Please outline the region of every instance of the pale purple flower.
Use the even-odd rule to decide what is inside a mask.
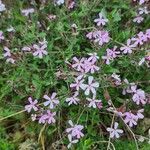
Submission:
[[[133,41],[135,46],[139,45],[143,45],[145,41],[146,42],[148,40],[147,37],[147,35],[142,32],[141,32],[137,34],[137,37],[133,37],[131,40]]]
[[[75,92],[75,93],[72,97],[66,98],[66,102],[67,102],[69,106],[73,104],[77,105],[80,100],[77,96],[80,94],[77,92]]]
[[[4,4],[3,4],[1,0],[0,1],[0,13],[6,10],[6,8]]]
[[[124,114],[125,118],[124,121],[127,125],[128,123],[130,127],[134,127],[132,126],[137,125],[137,120],[138,120],[137,116],[130,112],[125,112]]]
[[[142,114],[144,111],[144,109],[141,109],[137,111],[137,115],[135,115],[139,118],[137,119],[143,119],[144,117],[144,115]]]
[[[36,111],[38,110],[37,104],[38,102],[35,98],[34,102],[31,97],[28,98],[29,104],[25,106],[25,109],[29,114],[33,108],[34,111]]]
[[[117,85],[121,85],[121,82],[120,75],[118,75],[115,73],[114,72],[111,76],[114,80],[115,78],[115,84]]]
[[[97,105],[98,110],[99,109],[103,108],[103,106],[102,102],[98,102]]]
[[[134,84],[136,83],[130,83],[130,87],[126,90],[128,94],[129,93],[136,93],[137,91],[137,85]]]
[[[98,103],[101,103],[101,100],[96,99],[96,94],[95,96],[94,94],[92,99],[90,98],[86,98],[89,103],[88,107],[90,107],[97,108],[98,106],[97,107]]]
[[[71,148],[72,144],[74,144],[78,142],[80,140],[76,139],[73,140],[71,134],[68,135],[69,143],[67,147],[68,149]]]
[[[88,79],[88,84],[81,84],[80,86],[85,92],[84,91],[85,95],[89,95],[91,91],[93,94],[96,94],[96,88],[100,87],[99,86],[99,83],[97,82],[93,82],[93,78],[94,80],[93,76],[89,76]]]
[[[31,48],[28,46],[24,46],[22,49],[22,51],[29,51],[27,52],[31,51]]]
[[[79,60],[79,59],[76,58],[78,57],[73,57],[74,64],[73,62],[72,67],[76,69],[78,71],[83,72],[84,60],[86,59],[84,57]]]
[[[145,3],[146,0],[139,0],[139,4],[141,5]]]
[[[49,104],[50,109],[52,109],[57,105],[59,104],[59,101],[56,97],[57,94],[55,92],[53,93],[52,94],[50,98],[48,95],[45,95],[42,97],[48,101],[44,102],[44,106],[48,106]]]
[[[52,112],[49,110],[47,110],[47,112],[46,117],[47,115],[46,119],[48,124],[55,123],[56,121],[54,117],[56,114],[56,112]]]
[[[85,73],[88,73],[89,72],[93,74],[94,73],[97,71],[99,71],[100,68],[94,64],[96,63],[94,62],[92,62],[87,59],[84,61],[83,69],[84,67]]]
[[[81,125],[79,125],[75,124],[75,126],[71,120],[69,120],[68,123],[69,123],[71,127],[66,129],[66,132],[70,134],[72,138],[73,137],[77,137],[75,138],[79,139],[85,135],[82,133],[82,131],[84,127]]]
[[[120,53],[120,51],[117,51],[117,46],[114,46],[113,49],[108,49],[108,52],[109,54],[112,58],[113,59],[117,57],[118,57],[118,56]]]
[[[147,101],[146,99],[145,92],[142,90],[140,89],[139,88],[133,96],[132,99],[138,106],[141,102],[141,104],[145,105]]]
[[[5,57],[11,57],[10,49],[8,47],[4,46],[4,51],[6,52],[2,55]]]
[[[97,26],[102,26],[100,25],[104,26],[108,21],[108,19],[103,16],[102,13],[99,13],[99,18],[94,20],[95,23],[97,23]]]
[[[134,22],[140,23],[143,22],[144,18],[142,16],[138,16],[134,18],[133,21]]]
[[[130,43],[132,42],[131,39],[128,39],[127,41],[127,45],[124,46],[120,48],[121,52],[122,50],[124,54],[128,54],[127,53],[131,54],[133,49],[137,46],[134,45]]]
[[[146,32],[147,39],[148,37],[150,40],[150,29],[147,29]]]
[[[91,57],[88,58],[88,61],[92,61],[94,64],[99,58],[100,57],[96,55],[98,54],[94,52],[95,53],[91,53],[87,54]]]
[[[46,114],[41,114],[39,118],[39,121],[37,121],[41,124],[47,123],[46,122],[47,118],[48,118]]]
[[[123,131],[124,130],[118,129],[118,123],[116,121],[114,124],[114,128],[107,128],[107,130],[110,134],[110,138],[119,138],[120,136],[121,133],[122,135]]]
[[[96,31],[94,32],[93,33],[93,38],[94,42],[99,44],[101,47],[104,43],[108,43],[110,40],[109,33],[106,31]]]
[[[88,39],[92,40],[93,38],[93,32],[89,32],[86,36]]]
[[[79,77],[75,78],[75,83],[70,84],[70,87],[73,88],[74,88],[78,91],[81,85],[84,81],[85,80],[81,78],[84,76],[77,76]]]
[[[12,58],[8,58],[7,57],[6,62],[14,64],[15,62],[16,61]]]
[[[104,59],[106,64],[109,65],[111,60],[113,60],[113,57],[112,59],[111,55],[109,51],[111,49],[106,49],[106,55],[101,57],[103,58],[101,59]]]
[[[47,48],[47,44],[44,42],[46,41],[42,42],[38,42],[41,44],[38,45],[34,44],[33,47],[35,49],[35,53],[34,51],[33,56],[38,56],[39,58],[43,58],[43,55],[47,55],[48,53],[45,49]]]
[[[147,7],[142,7],[144,8],[139,8],[139,12],[140,16],[142,14],[148,14],[149,12],[147,9]]]
[[[1,30],[0,32],[0,43],[3,39],[4,40],[3,32]]]
[[[28,16],[29,14],[34,13],[35,10],[32,8],[27,8],[29,9],[25,9],[21,10],[21,11],[24,16]]]

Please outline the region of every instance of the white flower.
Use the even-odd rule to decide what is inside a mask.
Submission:
[[[68,138],[70,143],[69,143],[67,147],[68,149],[71,148],[72,144],[74,144],[78,142],[79,140],[78,139],[72,140],[72,137],[70,133],[68,136]]]
[[[93,78],[94,80],[93,76],[89,76],[88,79],[88,84],[81,84],[80,87],[84,90],[85,90],[84,94],[85,92],[85,95],[89,95],[90,94],[90,90],[95,96],[96,94],[96,88],[100,87],[99,86],[99,83],[98,82],[94,82],[93,84]]]
[[[116,138],[114,137],[119,138],[121,136],[119,134],[123,133],[123,130],[119,129],[117,129],[118,127],[118,123],[116,121],[114,124],[114,128],[107,128],[107,131],[110,132],[110,138]]]
[[[60,5],[64,4],[64,0],[55,0],[55,5],[61,6]]]
[[[24,9],[21,11],[24,16],[28,16],[29,14],[34,13],[34,9],[32,8],[27,8],[29,9]]]
[[[2,12],[6,10],[5,5],[3,4],[1,0],[0,1],[0,12]]]

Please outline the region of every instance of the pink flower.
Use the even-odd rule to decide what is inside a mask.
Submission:
[[[77,92],[75,92],[75,93],[72,97],[68,98],[66,98],[66,102],[68,102],[69,107],[72,103],[73,104],[77,105],[80,100],[78,97],[77,99],[77,97],[79,93]]]
[[[54,113],[50,112],[50,110],[47,110],[46,118],[48,123],[49,124],[57,122],[56,121],[54,117],[56,114],[56,112],[52,112]]]
[[[97,23],[97,26],[102,26],[100,25],[104,26],[108,21],[109,20],[105,18],[102,14],[103,13],[99,13],[99,18],[94,20],[95,23]]]
[[[75,63],[71,65],[73,66],[72,67],[76,69],[78,71],[83,72],[84,60],[86,59],[84,58],[79,59],[81,60],[77,59],[77,57],[73,57],[73,59]]]
[[[47,48],[47,44],[44,42],[38,42],[41,44],[38,45],[34,44],[33,47],[35,49],[35,53],[34,51],[33,56],[38,56],[39,58],[43,58],[43,55],[47,55],[49,53],[44,49]]]
[[[77,137],[75,138],[79,139],[85,135],[82,133],[82,129],[85,128],[81,125],[77,125],[76,123],[75,126],[71,120],[69,120],[68,123],[70,124],[71,128],[67,128],[66,131],[68,133],[72,136],[70,137]]]
[[[84,91],[85,95],[89,95],[90,93],[90,91],[94,94],[96,95],[96,88],[100,87],[99,86],[99,83],[97,82],[93,82],[93,78],[94,80],[93,76],[89,76],[88,79],[88,84],[81,84],[80,86],[85,92]]]
[[[137,118],[138,120],[137,116],[130,112],[125,112],[124,114],[125,118],[124,121],[127,125],[128,123],[130,127],[133,127],[133,125],[137,125]]]
[[[142,16],[138,16],[134,18],[133,21],[134,22],[140,23],[143,22],[144,18]]]
[[[94,64],[99,58],[99,56],[97,56],[97,53],[91,53],[87,54],[91,57],[88,58],[88,61],[92,61]]]
[[[70,134],[68,135],[69,143],[67,147],[68,149],[71,148],[72,144],[74,144],[78,142],[79,140],[78,139],[72,140],[72,136]]]
[[[98,106],[97,107],[98,103],[101,103],[101,100],[94,99],[96,98],[96,94],[95,96],[94,94],[92,99],[90,98],[86,98],[88,102],[89,100],[89,104],[88,107],[90,107],[97,108]]]
[[[138,109],[137,115],[138,119],[143,119],[144,117],[144,115],[142,114],[144,111],[144,109],[140,109],[139,111]]]
[[[79,77],[75,78],[75,83],[70,84],[70,87],[73,88],[74,88],[78,91],[80,87],[84,81],[84,79],[82,79],[82,76],[77,76]]]
[[[127,53],[131,54],[133,49],[137,46],[134,45],[130,43],[132,42],[131,39],[128,39],[127,41],[127,45],[124,46],[120,48],[121,52],[122,50],[124,54],[128,54]]]
[[[121,133],[122,135],[123,131],[124,130],[118,129],[118,123],[116,121],[114,124],[114,128],[107,128],[107,130],[110,134],[110,138],[119,138],[120,136]]]
[[[87,58],[84,62],[84,66],[83,67],[85,71],[85,73],[88,73],[89,72],[93,74],[94,73],[100,69],[99,67],[94,64],[94,62],[90,62]]]
[[[24,9],[21,11],[24,16],[28,16],[29,14],[34,13],[34,9],[32,8],[27,8],[29,9]]]
[[[139,88],[133,96],[132,99],[138,106],[140,103],[144,105],[145,103],[146,105],[147,100],[146,99],[145,92],[142,90],[140,89]]]
[[[0,32],[0,43],[3,39],[4,40],[3,32],[1,30]]]
[[[32,49],[28,46],[24,46],[22,49],[22,51],[26,51],[30,52],[31,50]]]
[[[36,111],[38,110],[37,104],[38,102],[35,98],[34,102],[30,96],[28,99],[28,100],[30,104],[29,104],[25,106],[25,109],[29,114],[33,108],[34,111]]]
[[[56,93],[52,93],[51,97],[47,96],[49,95],[45,95],[42,97],[48,101],[44,102],[44,106],[48,106],[49,104],[50,109],[52,109],[57,105],[59,104],[59,101],[56,97],[57,94]]]
[[[68,8],[69,9],[73,9],[75,6],[75,1],[73,0],[69,3]]]

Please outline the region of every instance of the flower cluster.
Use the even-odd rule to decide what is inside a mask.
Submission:
[[[149,14],[149,11],[148,11],[146,6],[144,6],[139,8],[138,7],[138,11],[135,18],[134,17],[133,22],[137,22],[138,24],[142,22],[143,22],[144,18],[144,14],[145,15]],[[140,5],[144,4],[145,0],[140,0],[139,3]]]
[[[43,58],[43,56],[48,54],[47,49],[46,51],[47,45],[47,41],[45,40],[41,41],[40,40],[38,44],[33,44],[33,46],[26,46],[22,48],[22,51],[27,52],[31,52],[33,55],[34,56],[41,58],[39,59]]]
[[[6,57],[6,62],[8,62],[14,64],[15,62],[15,60],[12,55],[9,48],[5,46],[4,49],[4,54],[3,55],[5,59]]]
[[[50,124],[55,123],[56,119],[55,121],[56,112],[54,110],[59,103],[59,101],[56,97],[57,94],[55,93],[51,93],[53,94],[49,97],[48,95],[45,95],[42,97],[48,101],[46,101],[43,103],[45,105],[42,107],[41,108],[39,103],[38,105],[38,100],[33,100],[30,96],[28,99],[29,104],[25,105],[25,111],[28,111],[26,112],[31,113],[31,117],[32,121],[38,120],[39,124],[43,124],[47,123]]]
[[[103,58],[101,59],[104,59],[106,64],[109,65],[110,63],[110,61],[112,61],[116,58],[120,56],[122,55],[120,54],[131,54],[133,51],[134,50],[145,43],[146,41],[147,43],[150,39],[150,29],[147,29],[145,33],[141,31],[142,32],[140,32],[135,36],[130,39],[127,40],[127,44],[117,49],[117,48],[115,45],[113,49],[106,49],[106,55],[101,57]]]
[[[95,43],[98,43],[99,46],[103,46],[102,45],[109,42],[110,41],[110,37],[108,31],[102,30],[98,30],[90,32],[89,32],[86,36],[88,39]],[[99,13],[99,18],[95,19],[94,22],[97,23],[97,26],[102,26],[107,25],[105,24],[109,21],[108,20],[102,13]]]
[[[78,142],[80,138],[81,138],[85,135],[82,133],[82,131],[84,127],[82,125],[74,124],[73,123],[70,119],[68,122],[69,123],[71,127],[66,129],[67,134],[68,132],[68,137],[69,141],[68,148],[70,148],[72,144],[74,144]]]

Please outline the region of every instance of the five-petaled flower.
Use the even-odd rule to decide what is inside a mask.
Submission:
[[[77,137],[75,138],[79,139],[85,135],[83,134],[82,131],[84,127],[81,125],[79,125],[75,124],[75,126],[71,120],[69,120],[68,123],[69,123],[71,127],[66,129],[67,134],[68,133],[73,137]]]
[[[120,136],[121,133],[122,135],[123,131],[124,130],[118,129],[118,123],[116,121],[114,124],[114,128],[107,128],[107,131],[110,132],[110,138],[119,138]]]
[[[93,95],[93,98],[86,98],[88,102],[89,100],[89,104],[88,107],[90,107],[97,108],[98,106],[99,103],[100,105],[101,101],[101,100],[96,99],[96,95]],[[100,107],[101,106],[99,106],[99,107]]]
[[[49,53],[45,50],[47,47],[47,43],[45,42],[39,42],[39,45],[35,44],[34,43],[33,48],[35,49],[35,53],[34,51],[33,56],[38,56],[39,58],[43,58],[43,55],[47,55]]]
[[[80,100],[77,96],[78,96],[78,94],[80,93],[76,92],[75,93],[72,97],[66,98],[66,101],[70,107],[71,104],[73,104],[77,105]]]
[[[48,101],[44,102],[44,106],[48,106],[49,104],[50,109],[52,109],[57,105],[59,104],[59,101],[56,97],[57,94],[56,93],[52,93],[51,97],[47,96],[49,95],[45,95],[42,97]]]
[[[95,96],[96,94],[96,88],[100,87],[99,86],[99,83],[97,82],[93,82],[94,79],[93,76],[89,76],[88,79],[88,84],[81,84],[80,86],[85,92],[84,91],[85,95],[89,95],[91,91]]]
[[[100,25],[104,26],[108,21],[108,19],[103,16],[102,13],[99,13],[99,18],[94,20],[95,23],[97,23],[97,26],[102,26]]]
[[[25,109],[29,114],[33,108],[34,111],[36,111],[38,110],[37,104],[38,102],[35,98],[34,102],[30,96],[28,99],[28,100],[30,104],[29,104],[25,106]]]

